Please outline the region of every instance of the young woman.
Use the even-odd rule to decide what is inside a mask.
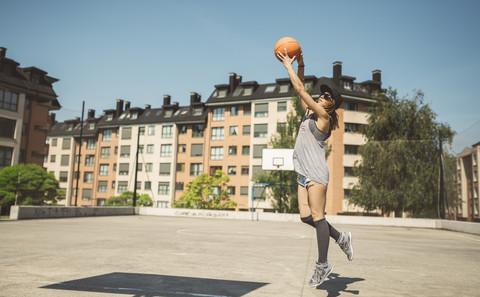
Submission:
[[[325,157],[325,142],[330,136],[333,129],[338,128],[338,117],[336,111],[342,101],[339,94],[332,98],[333,92],[327,85],[321,85],[321,96],[315,100],[306,92],[304,85],[304,68],[303,53],[297,57],[298,69],[298,75],[294,70],[292,64],[296,58],[291,58],[285,53],[278,52],[277,54],[287,71],[293,86],[298,95],[305,114],[299,129],[295,145],[293,157],[294,167],[298,175],[298,198],[301,221],[312,226],[316,229],[318,249],[318,258],[313,276],[309,282],[310,286],[315,287],[321,284],[332,271],[333,267],[327,259],[330,236],[335,239],[350,261],[354,258],[350,232],[339,232],[325,220],[325,211],[327,187],[329,179],[329,172]]]

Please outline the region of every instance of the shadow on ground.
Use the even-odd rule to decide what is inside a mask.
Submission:
[[[81,279],[58,283],[42,287],[45,289],[52,289],[76,291],[92,292],[133,295],[135,297],[140,297],[175,296],[179,297],[186,296],[202,296],[209,297],[242,296],[268,284],[269,283],[236,281],[176,276],[144,274],[124,273],[112,273],[93,277]]]
[[[331,273],[326,281],[316,288],[319,290],[323,290],[328,292],[327,297],[332,297],[341,296],[339,294],[346,295],[342,293],[347,293],[355,295],[359,295],[359,290],[347,290],[348,285],[357,282],[366,280],[362,278],[355,278],[341,277],[339,274]]]

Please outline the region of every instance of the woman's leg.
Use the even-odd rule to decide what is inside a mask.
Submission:
[[[330,232],[328,224],[325,219],[325,214],[326,196],[327,186],[313,182],[310,182],[308,189],[308,199],[317,235],[318,255],[318,263],[327,263],[327,257],[328,253]]]
[[[300,185],[298,185],[298,203],[301,221],[306,224],[310,225],[315,228],[312,217],[309,204],[308,201],[308,192],[306,188]]]

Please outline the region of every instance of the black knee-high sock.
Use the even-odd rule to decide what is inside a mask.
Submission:
[[[327,222],[329,229],[330,235],[336,242],[339,239],[340,235],[339,231],[338,231]],[[302,218],[301,219],[302,222],[306,224],[310,225],[315,228],[313,218],[310,214],[310,216]]]
[[[314,223],[316,230],[317,237],[318,253],[318,263],[326,263],[327,261],[328,250],[330,233],[328,224],[326,220],[322,219],[318,221],[314,221]]]

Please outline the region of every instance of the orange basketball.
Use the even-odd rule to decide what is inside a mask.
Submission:
[[[287,52],[287,53],[290,58],[297,57],[300,53],[301,55],[301,48],[299,44],[294,38],[288,37],[283,37],[275,44],[274,51],[275,57],[280,61],[282,61],[278,58],[277,54],[279,50],[284,56],[285,54],[285,48]]]

